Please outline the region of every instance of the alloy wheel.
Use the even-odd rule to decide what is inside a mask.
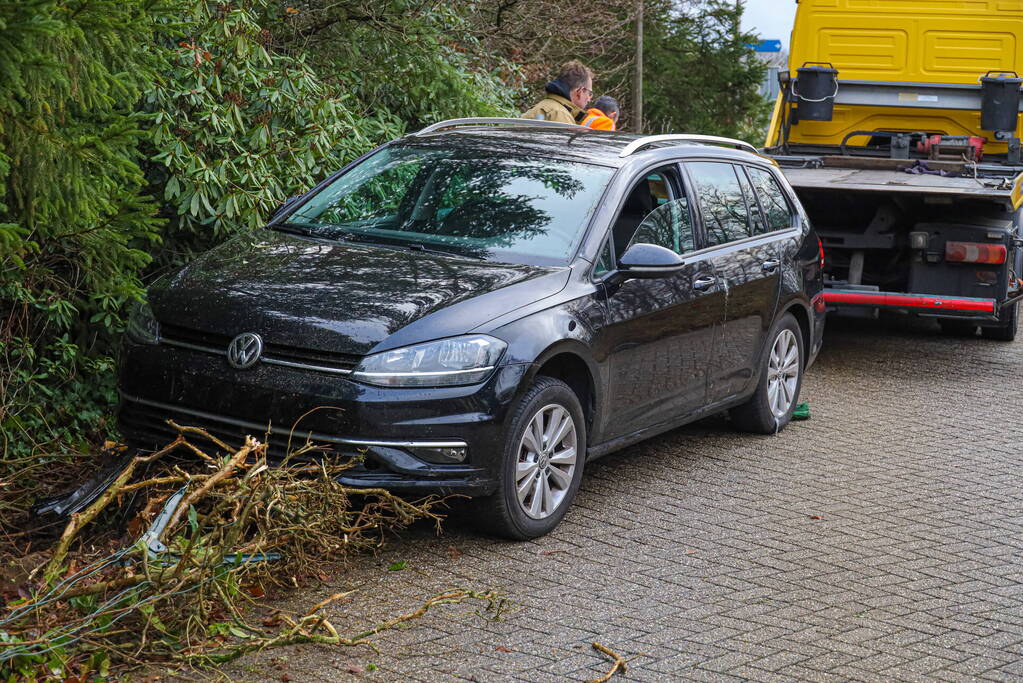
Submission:
[[[576,426],[570,411],[558,404],[549,404],[539,409],[529,422],[520,440],[516,464],[516,496],[520,506],[527,516],[534,519],[544,519],[553,514],[565,500],[573,480],[578,455]]]
[[[768,389],[767,393],[769,406],[776,418],[782,418],[787,414],[796,398],[800,369],[800,362],[798,342],[793,332],[788,329],[783,329],[776,338],[771,350],[768,368]]]

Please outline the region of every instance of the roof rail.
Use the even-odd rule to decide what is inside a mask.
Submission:
[[[507,125],[553,127],[569,127],[579,129],[581,132],[586,129],[578,125],[552,121],[532,119],[489,117],[477,117],[475,118],[464,118],[447,120],[432,124],[410,135],[415,136],[423,135],[446,129],[483,125]]]
[[[644,147],[660,142],[689,142],[732,147],[739,150],[760,154],[752,144],[739,140],[725,137],[689,134],[663,134],[643,137],[628,144],[618,155],[623,158],[630,156]]]

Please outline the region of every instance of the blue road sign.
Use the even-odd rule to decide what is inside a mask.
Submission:
[[[782,40],[761,40],[760,42],[753,44],[749,44],[748,46],[757,52],[774,53],[778,53],[782,51]]]

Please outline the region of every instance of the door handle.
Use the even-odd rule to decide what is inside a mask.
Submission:
[[[772,273],[778,269],[780,265],[780,260],[769,260],[762,263],[762,270],[768,273]]]
[[[708,289],[717,283],[717,278],[713,276],[705,276],[697,279],[693,282],[692,286],[695,290],[704,291]]]

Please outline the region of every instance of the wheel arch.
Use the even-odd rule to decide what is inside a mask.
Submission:
[[[602,393],[599,383],[599,371],[595,363],[588,353],[588,348],[580,342],[567,340],[552,345],[539,354],[521,383],[520,393],[524,393],[537,376],[553,377],[566,383],[578,397],[583,409],[586,421],[587,433],[591,433],[595,424]]]
[[[805,368],[809,357],[812,343],[812,318],[809,306],[803,301],[796,299],[783,306],[778,317],[779,319],[787,313],[791,313],[799,326],[803,343],[803,355],[802,362]]]

